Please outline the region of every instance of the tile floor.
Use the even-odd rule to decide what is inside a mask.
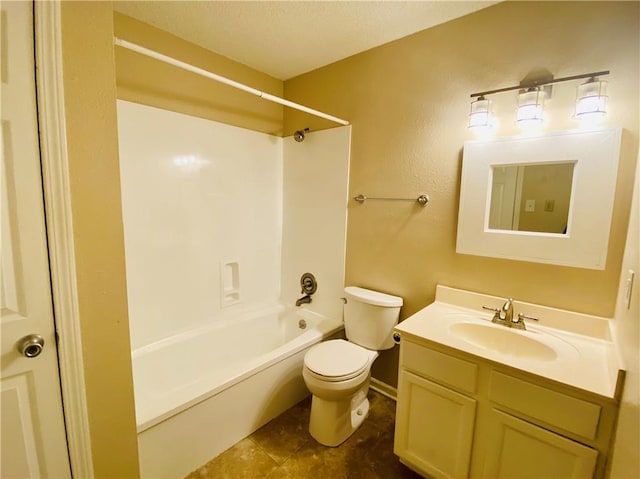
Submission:
[[[416,479],[421,477],[404,466],[393,453],[393,440],[395,413],[395,401],[370,390],[370,413],[363,425],[343,444],[335,448],[326,447],[317,443],[308,433],[308,422],[311,402],[310,397],[296,405],[255,432],[195,471],[188,475],[186,479],[383,479]]]

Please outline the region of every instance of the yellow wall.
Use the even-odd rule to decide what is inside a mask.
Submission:
[[[191,115],[270,134],[281,135],[283,123],[283,107],[245,92],[118,47],[116,51],[118,98]],[[283,93],[283,82],[277,79],[181,39],[168,33],[119,13],[114,13],[114,30],[117,37],[134,43],[229,78],[265,92],[281,97]]]
[[[433,301],[437,283],[593,314],[611,316],[613,312],[627,227],[638,141],[639,29],[639,2],[505,2],[338,62],[285,82],[285,97],[349,120],[353,123],[351,156],[350,195],[414,197],[421,193],[430,194],[431,202],[425,209],[401,202],[349,203],[345,282],[402,296],[405,300],[402,317],[408,316]],[[558,77],[609,69],[610,108],[604,124],[625,127],[607,266],[604,271],[588,270],[455,254],[455,248],[462,145],[474,136],[466,127],[471,93],[516,85],[531,72],[545,68]],[[556,85],[545,109],[550,120],[545,126],[546,131],[577,128],[578,122],[570,118],[578,82]],[[516,93],[493,95],[494,111],[501,122],[498,137],[519,134],[515,124]],[[397,351],[386,352],[374,363],[374,376],[390,384],[396,384]],[[302,126],[318,129],[334,125],[285,109],[285,135]]]
[[[112,39],[112,6],[110,2],[63,2],[61,10],[65,109],[78,297],[88,411],[95,476],[99,478],[121,478],[138,477],[137,443],[130,354],[124,250],[120,192],[116,114],[115,66]]]

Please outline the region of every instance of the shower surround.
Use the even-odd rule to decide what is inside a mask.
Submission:
[[[309,394],[301,381],[302,358],[307,347],[336,332],[342,317],[349,156],[350,126],[308,133],[303,142],[269,135],[125,101],[118,101],[121,178],[130,329],[138,422],[141,471],[143,477],[167,471],[168,476],[187,472],[253,431]],[[292,321],[272,320],[274,308],[288,310],[299,295],[300,274],[311,271],[320,283],[311,304],[303,306],[315,315],[305,340],[274,340],[273,354],[260,346],[251,354],[256,328],[273,323],[267,334],[276,338],[298,321],[289,313],[283,315]],[[186,366],[193,394],[161,406],[147,398],[171,395],[171,391],[183,386],[169,380],[168,367],[178,371]],[[193,443],[164,456],[164,464],[158,464],[157,448],[166,444],[168,434],[193,439]],[[229,348],[224,341],[204,341],[211,352],[193,362],[194,342],[202,343],[202,331],[215,331],[215,337],[237,342],[238,346]],[[200,431],[192,425],[212,420],[212,410],[225,419],[224,427]],[[228,363],[238,363],[230,356],[234,351],[246,358],[228,374],[218,374],[212,383],[212,372],[222,372]],[[256,401],[238,401],[237,391],[256,397]]]

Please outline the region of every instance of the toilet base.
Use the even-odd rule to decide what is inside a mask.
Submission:
[[[367,417],[369,412],[369,402],[367,398],[368,384],[351,397],[339,401],[322,399],[314,394],[312,398],[309,431],[312,437],[321,444],[332,447],[340,445],[354,433]]]

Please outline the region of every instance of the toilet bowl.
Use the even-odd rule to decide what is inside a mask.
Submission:
[[[367,397],[373,361],[378,357],[378,349],[387,349],[394,346],[391,338],[392,331],[398,319],[402,298],[356,287],[346,287],[345,292],[348,300],[345,306],[345,327],[348,340],[336,339],[323,342],[311,348],[304,357],[303,378],[308,388],[313,395],[309,428],[310,433],[319,443],[329,446],[337,446],[346,440],[363,422],[368,415],[369,403]]]
[[[320,343],[309,351],[304,357],[303,378],[313,397],[309,429],[310,433],[319,443],[329,446],[337,446],[345,440],[357,429],[367,416],[369,408],[367,396],[371,366],[378,353],[341,339]]]

